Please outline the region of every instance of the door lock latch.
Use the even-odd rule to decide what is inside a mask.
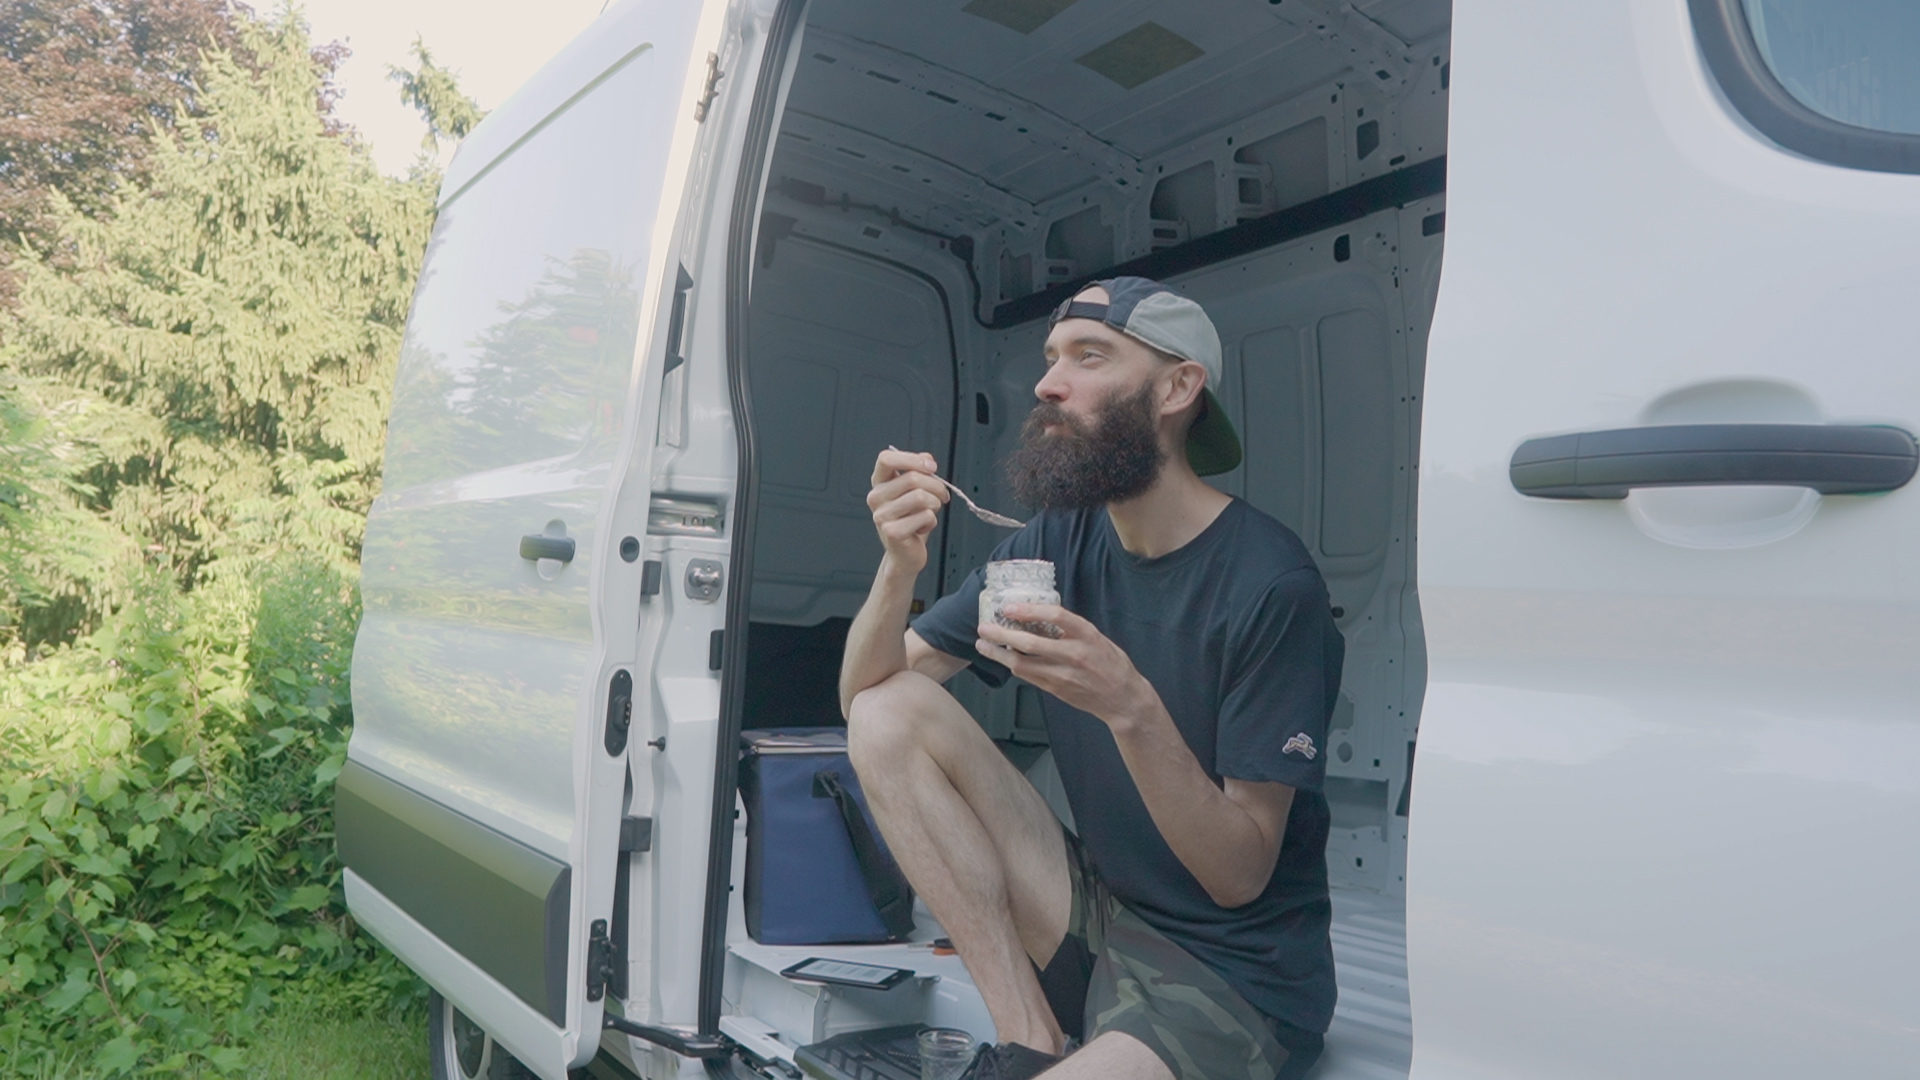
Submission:
[[[720,561],[712,559],[694,559],[689,562],[685,575],[685,594],[691,599],[703,602],[712,602],[720,595],[724,577],[724,568]]]

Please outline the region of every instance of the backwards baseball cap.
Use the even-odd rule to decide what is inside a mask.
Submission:
[[[1199,364],[1206,372],[1202,411],[1189,430],[1186,446],[1189,463],[1200,476],[1213,475],[1233,470],[1242,460],[1242,448],[1234,428],[1214,393],[1224,376],[1221,344],[1215,327],[1200,305],[1158,282],[1140,277],[1118,277],[1089,283],[1081,289],[1104,288],[1109,298],[1106,304],[1070,298],[1057,307],[1049,319],[1049,328],[1065,319],[1091,318],[1167,354]]]

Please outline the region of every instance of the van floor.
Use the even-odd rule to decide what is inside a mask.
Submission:
[[[1406,959],[1406,926],[1403,904],[1370,891],[1336,886],[1331,891],[1334,915],[1331,933],[1339,997],[1321,1065],[1309,1075],[1317,1080],[1404,1080],[1411,1068],[1412,1026]]]
[[[1323,1058],[1309,1076],[1313,1080],[1404,1080],[1411,1066],[1412,1032],[1406,965],[1405,920],[1399,902],[1369,891],[1335,886],[1332,890],[1334,917],[1331,931],[1340,996]],[[739,939],[729,948],[737,960],[760,970],[764,981],[794,962],[817,956],[913,969],[923,975],[938,975],[944,1001],[932,1000],[936,1014],[920,1018],[928,1022],[977,1029],[989,1023],[971,981],[958,957],[928,955],[924,944],[943,933],[921,905],[913,944],[858,946],[769,946]],[[796,1028],[782,1029],[797,1019],[810,1022],[814,1014],[805,1010],[797,1017],[777,1005],[758,1018],[782,1036],[788,1049],[810,1040],[809,1034]],[[886,1016],[884,1022],[899,1023],[912,1017]],[[883,1020],[882,1013],[875,1013],[868,1024]],[[774,1003],[758,998],[762,1010]]]

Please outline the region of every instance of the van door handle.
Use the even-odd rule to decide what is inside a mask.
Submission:
[[[563,563],[568,563],[575,557],[576,546],[574,538],[543,535],[525,535],[520,539],[519,550],[520,557],[528,560],[553,559]]]
[[[1920,465],[1920,449],[1909,432],[1887,426],[1798,424],[1726,424],[1657,425],[1536,438],[1524,442],[1512,455],[1509,473],[1514,488],[1525,496],[1560,499],[1622,499],[1631,489],[1646,487],[1767,485],[1807,487],[1823,494],[1861,494],[1891,491],[1908,483]]]

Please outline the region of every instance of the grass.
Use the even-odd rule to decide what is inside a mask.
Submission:
[[[250,1080],[420,1080],[430,1073],[425,1012],[421,1008],[391,1015],[344,1017],[283,1008],[264,1020],[247,1046],[245,1063],[238,1072]],[[80,1061],[70,1059],[60,1064],[24,1072],[10,1070],[0,1059],[0,1076],[12,1080],[90,1080],[95,1074]],[[211,1080],[215,1072],[190,1072],[185,1075],[196,1080]]]
[[[307,1015],[284,1010],[264,1022],[249,1047],[245,1076],[259,1080],[419,1080],[428,1075],[429,1067],[425,1012],[418,1010],[395,1016],[340,1017]]]

